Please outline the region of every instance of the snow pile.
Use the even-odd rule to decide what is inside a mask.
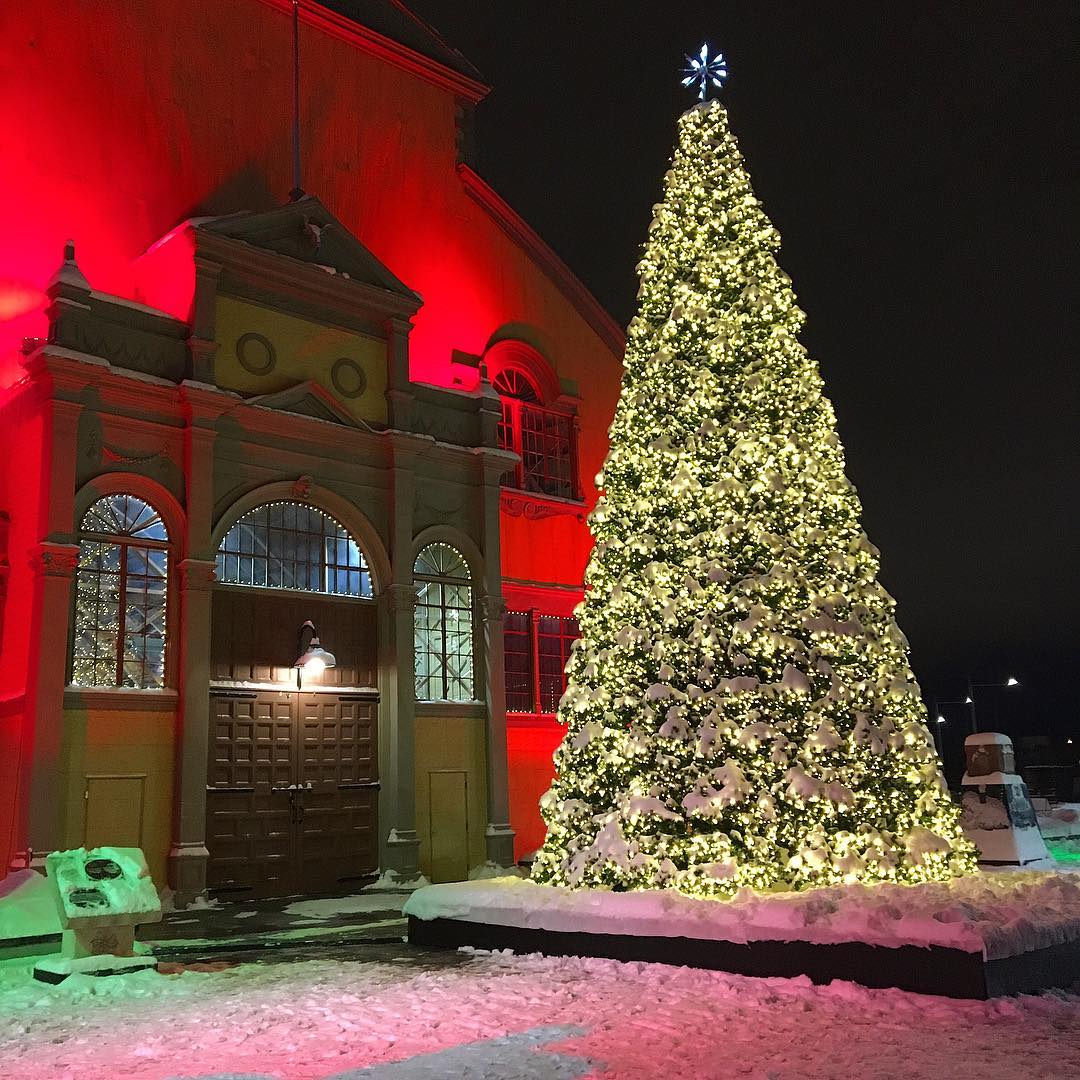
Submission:
[[[1043,836],[1048,839],[1071,838],[1080,838],[1080,804],[1072,803],[1070,804],[1060,804],[1038,813],[1038,821]]]
[[[439,954],[437,961],[402,950],[380,961],[262,964],[166,976],[147,973],[97,980],[75,975],[57,988],[31,982],[27,971],[0,970],[0,1060],[5,1080],[164,1080],[168,1078],[257,1077],[278,1080],[418,1080],[422,1077],[495,1077],[506,1080],[608,1077],[623,1080],[727,1080],[733,1076],[777,1080],[899,1080],[939,1076],[959,1080],[1080,1076],[1080,998],[1059,994],[990,1001],[957,1001],[837,983],[817,988],[804,979],[755,979],[696,969],[592,959]]]
[[[1012,827],[1008,812],[1005,806],[1000,800],[993,798],[980,799],[980,795],[969,791],[962,796],[962,823],[965,831],[988,831],[1009,829]]]
[[[383,871],[375,881],[363,887],[363,892],[408,892],[430,885],[429,881],[423,874],[419,874],[414,878],[405,878],[395,870],[391,868]],[[394,830],[391,830],[391,840],[394,836]]]
[[[860,942],[883,947],[938,946],[979,953],[997,959],[1080,938],[1080,883],[1073,874],[1033,873],[983,874],[913,886],[883,884],[834,886],[797,893],[759,894],[743,889],[730,901],[692,898],[671,890],[620,892],[566,889],[514,878],[436,885],[414,892],[405,905],[403,913],[424,920],[440,918],[550,930],[745,942],[760,940],[801,941],[822,944]]]
[[[284,914],[296,916],[309,921],[322,921],[348,915],[401,910],[404,894],[395,895],[388,893],[375,892],[335,898],[317,899],[300,901],[289,904],[283,910]]]
[[[53,886],[42,874],[30,869],[21,869],[10,872],[0,883],[0,945],[6,939],[54,935],[59,935],[62,929],[59,920]]]

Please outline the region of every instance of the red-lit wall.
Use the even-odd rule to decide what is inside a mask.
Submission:
[[[0,167],[7,207],[0,254],[0,389],[18,378],[16,346],[23,335],[42,333],[41,290],[60,261],[65,239],[75,239],[79,264],[94,288],[139,299],[135,262],[143,251],[189,215],[266,209],[283,201],[291,186],[291,20],[283,4],[265,0],[37,0],[0,5],[0,90],[4,119]],[[478,203],[466,195],[456,171],[455,95],[329,32],[302,25],[303,188],[320,197],[394,273],[425,298],[410,341],[413,377],[450,385],[452,350],[481,355],[493,337],[510,325],[526,328],[561,376],[578,381],[581,393],[581,473],[589,502],[618,388],[619,361],[560,289]],[[509,579],[579,585],[590,542],[584,525],[569,516],[536,521],[504,517],[503,571]],[[32,485],[8,484],[0,505],[31,531],[35,513]],[[9,616],[0,700],[17,689],[18,653],[13,650]],[[18,615],[25,565],[13,561],[9,615]],[[180,279],[167,306],[184,315],[185,289]]]

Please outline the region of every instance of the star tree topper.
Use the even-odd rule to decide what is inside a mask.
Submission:
[[[686,77],[681,81],[684,87],[698,86],[698,100],[705,101],[710,87],[721,88],[728,73],[725,59],[723,53],[717,53],[710,58],[708,44],[703,44],[697,57],[686,56],[689,66],[682,70]]]

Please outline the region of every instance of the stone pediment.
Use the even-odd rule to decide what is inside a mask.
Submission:
[[[280,391],[247,398],[247,404],[354,427],[367,426],[349,413],[335,398],[331,393],[312,380],[307,380]]]
[[[269,211],[240,213],[199,221],[196,226],[198,231],[241,241],[263,251],[285,256],[317,267],[329,275],[386,291],[419,307],[422,298],[401,281],[348,230],[315,196],[306,195]]]

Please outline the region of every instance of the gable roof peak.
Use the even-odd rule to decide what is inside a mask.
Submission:
[[[222,216],[191,221],[192,227],[198,232],[215,235],[242,242],[257,248],[310,264],[332,275],[382,289],[419,306],[423,298],[403,282],[364,245],[326,206],[315,194],[303,194],[267,211],[244,211]]]

